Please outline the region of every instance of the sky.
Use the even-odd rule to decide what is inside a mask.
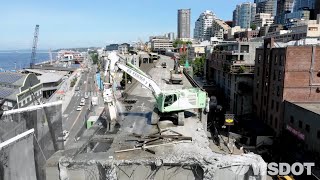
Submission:
[[[232,20],[232,12],[237,4],[244,2],[248,2],[248,0],[89,0],[11,0],[9,1],[2,1],[0,7],[0,50],[27,49],[31,49],[32,45],[34,29],[36,24],[40,25],[39,32],[38,49],[50,49],[80,47],[90,47],[88,46],[102,47],[107,44],[114,43],[132,42],[142,40],[147,41],[149,36],[154,35],[161,35],[168,32],[174,32],[176,36],[177,26],[177,9],[191,9],[191,29],[193,30],[195,21],[202,12],[206,10],[211,10],[220,18],[224,20]]]

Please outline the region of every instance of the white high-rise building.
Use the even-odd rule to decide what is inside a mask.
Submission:
[[[212,23],[215,18],[215,14],[211,11],[207,10],[205,12],[201,13],[199,17],[195,23],[194,34],[194,38],[201,41],[206,40],[210,40],[212,29]]]

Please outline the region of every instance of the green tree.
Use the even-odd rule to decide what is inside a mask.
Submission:
[[[257,28],[258,27],[254,24],[253,24],[249,27],[253,30],[256,30]]]
[[[204,74],[204,70],[205,58],[203,55],[202,57],[196,58],[194,61],[192,67],[193,65],[193,70],[194,74],[198,76],[203,76]]]

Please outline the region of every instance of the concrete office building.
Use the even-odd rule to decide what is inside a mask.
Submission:
[[[244,119],[252,115],[252,99],[253,77],[255,58],[255,54],[256,48],[261,46],[262,42],[228,42],[216,45],[207,64],[209,68],[207,70],[207,78],[215,83],[219,90],[218,94],[218,102],[225,102],[221,105],[229,112],[235,114],[237,119]]]
[[[277,8],[277,0],[257,0],[259,1],[255,1],[256,5],[256,13],[265,13],[270,14],[273,18],[276,14]]]
[[[165,36],[152,36],[148,39],[150,39],[151,47],[151,51],[156,52],[164,52],[168,49],[173,49],[173,41],[169,41],[171,40]]]
[[[41,84],[39,79],[37,78],[35,74],[25,74],[9,72],[0,72],[0,98],[5,99],[4,110],[17,109],[17,108],[26,107],[35,103],[38,101],[42,102],[42,84]]]
[[[283,100],[298,102],[320,102],[319,87],[320,81],[319,77],[320,63],[320,50],[319,46],[312,46],[308,45],[298,46],[291,46],[287,43],[275,43],[273,38],[265,39],[264,48],[257,48],[256,53],[254,84],[254,96],[253,100],[254,104],[253,110],[256,118],[262,121],[272,127],[277,135],[280,134],[284,125],[283,118],[284,107]]]
[[[257,25],[256,26],[261,28],[262,27],[266,25],[267,26],[271,26],[269,25],[273,24],[274,20],[274,18],[271,14],[267,13],[259,13],[255,15],[255,18],[253,24]]]
[[[201,13],[199,17],[195,23],[194,34],[194,39],[202,41],[206,40],[210,40],[211,34],[211,32],[212,24],[215,18],[215,14],[211,11],[207,10],[205,12]]]
[[[255,17],[256,11],[256,5],[255,3],[247,2],[236,6],[235,10],[233,12],[233,18],[234,26],[239,26],[242,28],[250,28]]]
[[[228,32],[231,27],[222,20],[217,18],[215,18],[212,23],[212,37],[216,37],[220,40],[223,40],[226,35],[227,37]]]
[[[180,39],[189,39],[190,37],[190,25],[191,9],[180,9],[178,10],[177,27],[177,38]]]
[[[128,43],[124,43],[118,46],[118,52],[121,54],[128,54],[130,45]]]

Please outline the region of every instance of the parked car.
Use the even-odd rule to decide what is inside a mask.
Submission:
[[[78,85],[75,89],[75,91],[79,91],[80,89]]]
[[[167,64],[166,66],[166,62],[164,62],[160,65],[164,68],[166,68]]]
[[[80,106],[77,106],[77,110],[76,108],[77,111],[81,111],[82,107],[83,106],[78,105]]]
[[[85,102],[80,102],[80,106],[85,106]]]
[[[88,99],[89,97],[86,93],[84,97],[86,99]]]

